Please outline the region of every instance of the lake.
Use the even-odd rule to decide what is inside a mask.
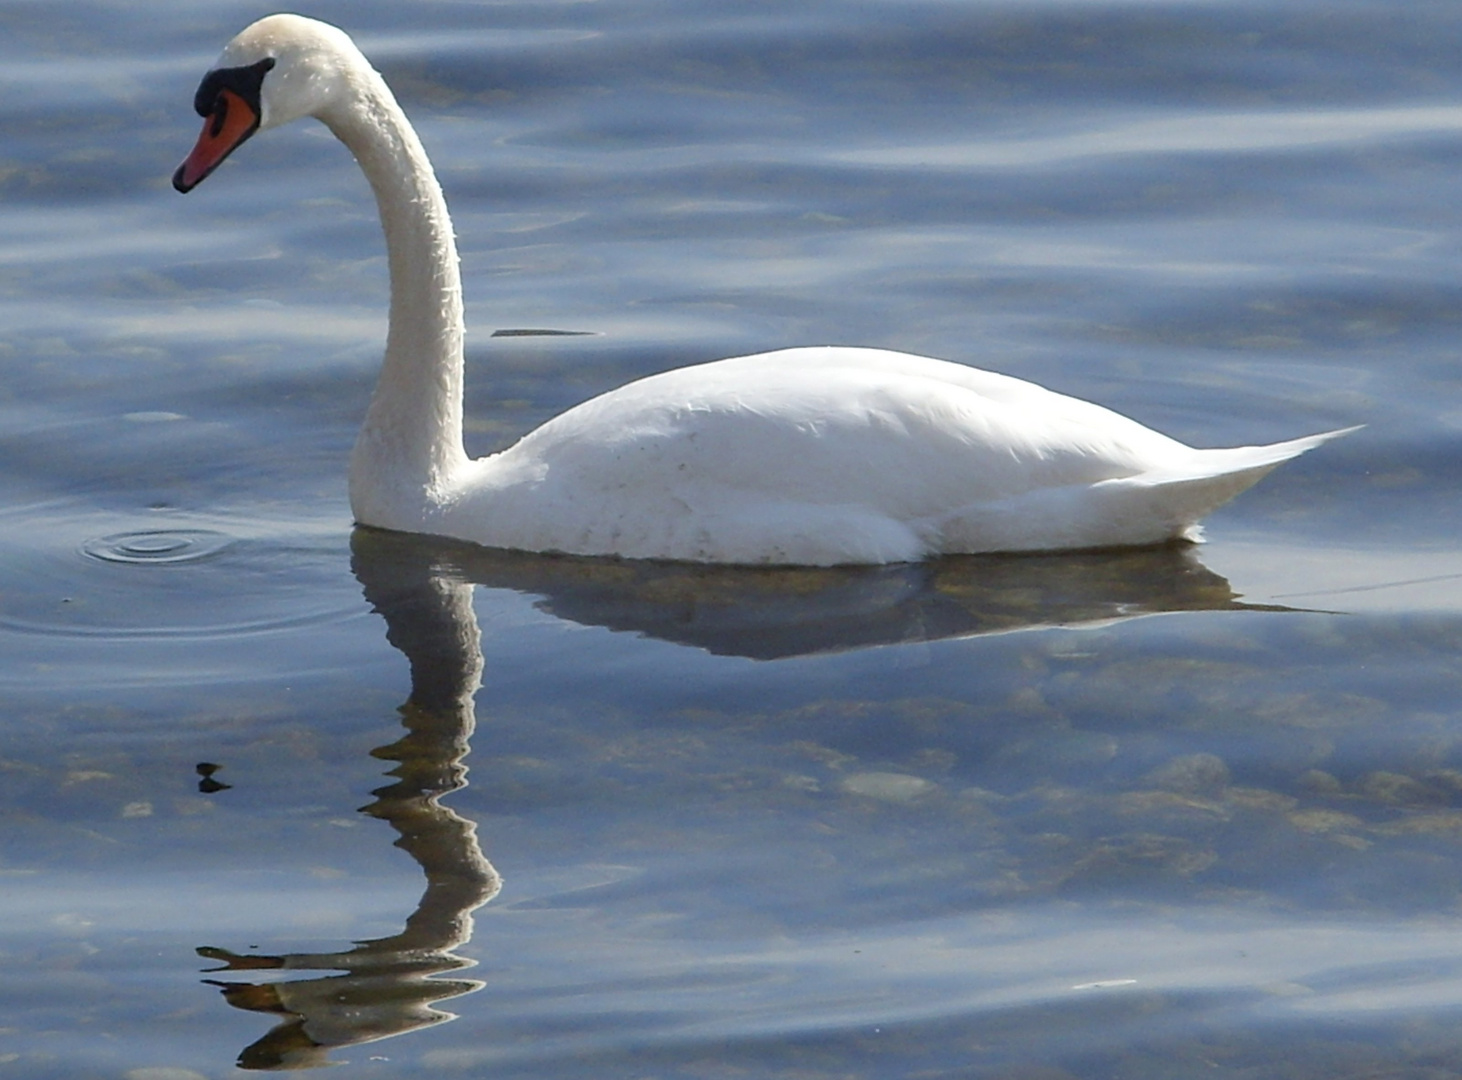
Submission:
[[[436,163],[457,227],[468,304],[468,449],[486,454],[592,394],[682,364],[793,344],[877,345],[987,367],[1097,401],[1197,446],[1269,442],[1360,423],[1365,429],[1289,464],[1209,519],[1202,546],[822,570],[713,568],[517,554],[352,528],[344,473],[380,360],[389,285],[373,200],[349,154],[316,123],[261,134],[186,199],[168,181],[198,133],[192,93],[226,41],[266,9],[220,0],[123,5],[0,0],[0,1061],[6,1076],[178,1080],[337,1064],[368,1077],[967,1077],[1032,1080],[1163,1077],[1462,1077],[1462,381],[1455,355],[1462,337],[1462,7],[1447,3],[881,0],[862,3],[320,2],[307,12],[346,28],[392,84]]]

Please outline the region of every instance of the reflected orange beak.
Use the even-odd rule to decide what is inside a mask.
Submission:
[[[219,93],[212,113],[207,117],[195,147],[173,175],[173,185],[179,192],[186,193],[208,176],[235,149],[250,137],[259,128],[260,116],[240,95],[229,89],[222,89]]]

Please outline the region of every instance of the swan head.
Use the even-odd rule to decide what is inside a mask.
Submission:
[[[231,40],[212,69],[204,77],[194,97],[194,109],[206,120],[195,147],[173,175],[174,188],[186,194],[254,133],[306,116],[322,116],[347,92],[352,71],[366,64],[346,32],[328,24],[296,15],[278,13],[255,22]]]

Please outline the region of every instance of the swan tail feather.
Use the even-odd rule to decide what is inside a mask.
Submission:
[[[1195,479],[1205,476],[1217,476],[1228,473],[1246,472],[1257,468],[1270,469],[1336,438],[1350,434],[1361,429],[1365,425],[1357,425],[1267,445],[1195,450],[1195,459],[1185,468],[1157,471],[1143,475],[1151,477],[1158,483],[1170,476],[1175,479]]]
[[[1200,520],[1258,482],[1275,467],[1331,439],[1358,430],[1353,427],[1268,445],[1196,451],[1185,467],[1161,469],[1095,483],[1038,490],[1002,500],[977,504],[923,523],[927,542],[935,551],[969,553],[1114,547],[1159,543],[1175,539],[1201,540]]]

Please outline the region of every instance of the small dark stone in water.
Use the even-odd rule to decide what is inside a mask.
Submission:
[[[203,762],[195,766],[197,773],[202,777],[198,786],[200,793],[209,794],[228,789],[232,786],[213,779],[213,775],[221,766],[213,763]]]

